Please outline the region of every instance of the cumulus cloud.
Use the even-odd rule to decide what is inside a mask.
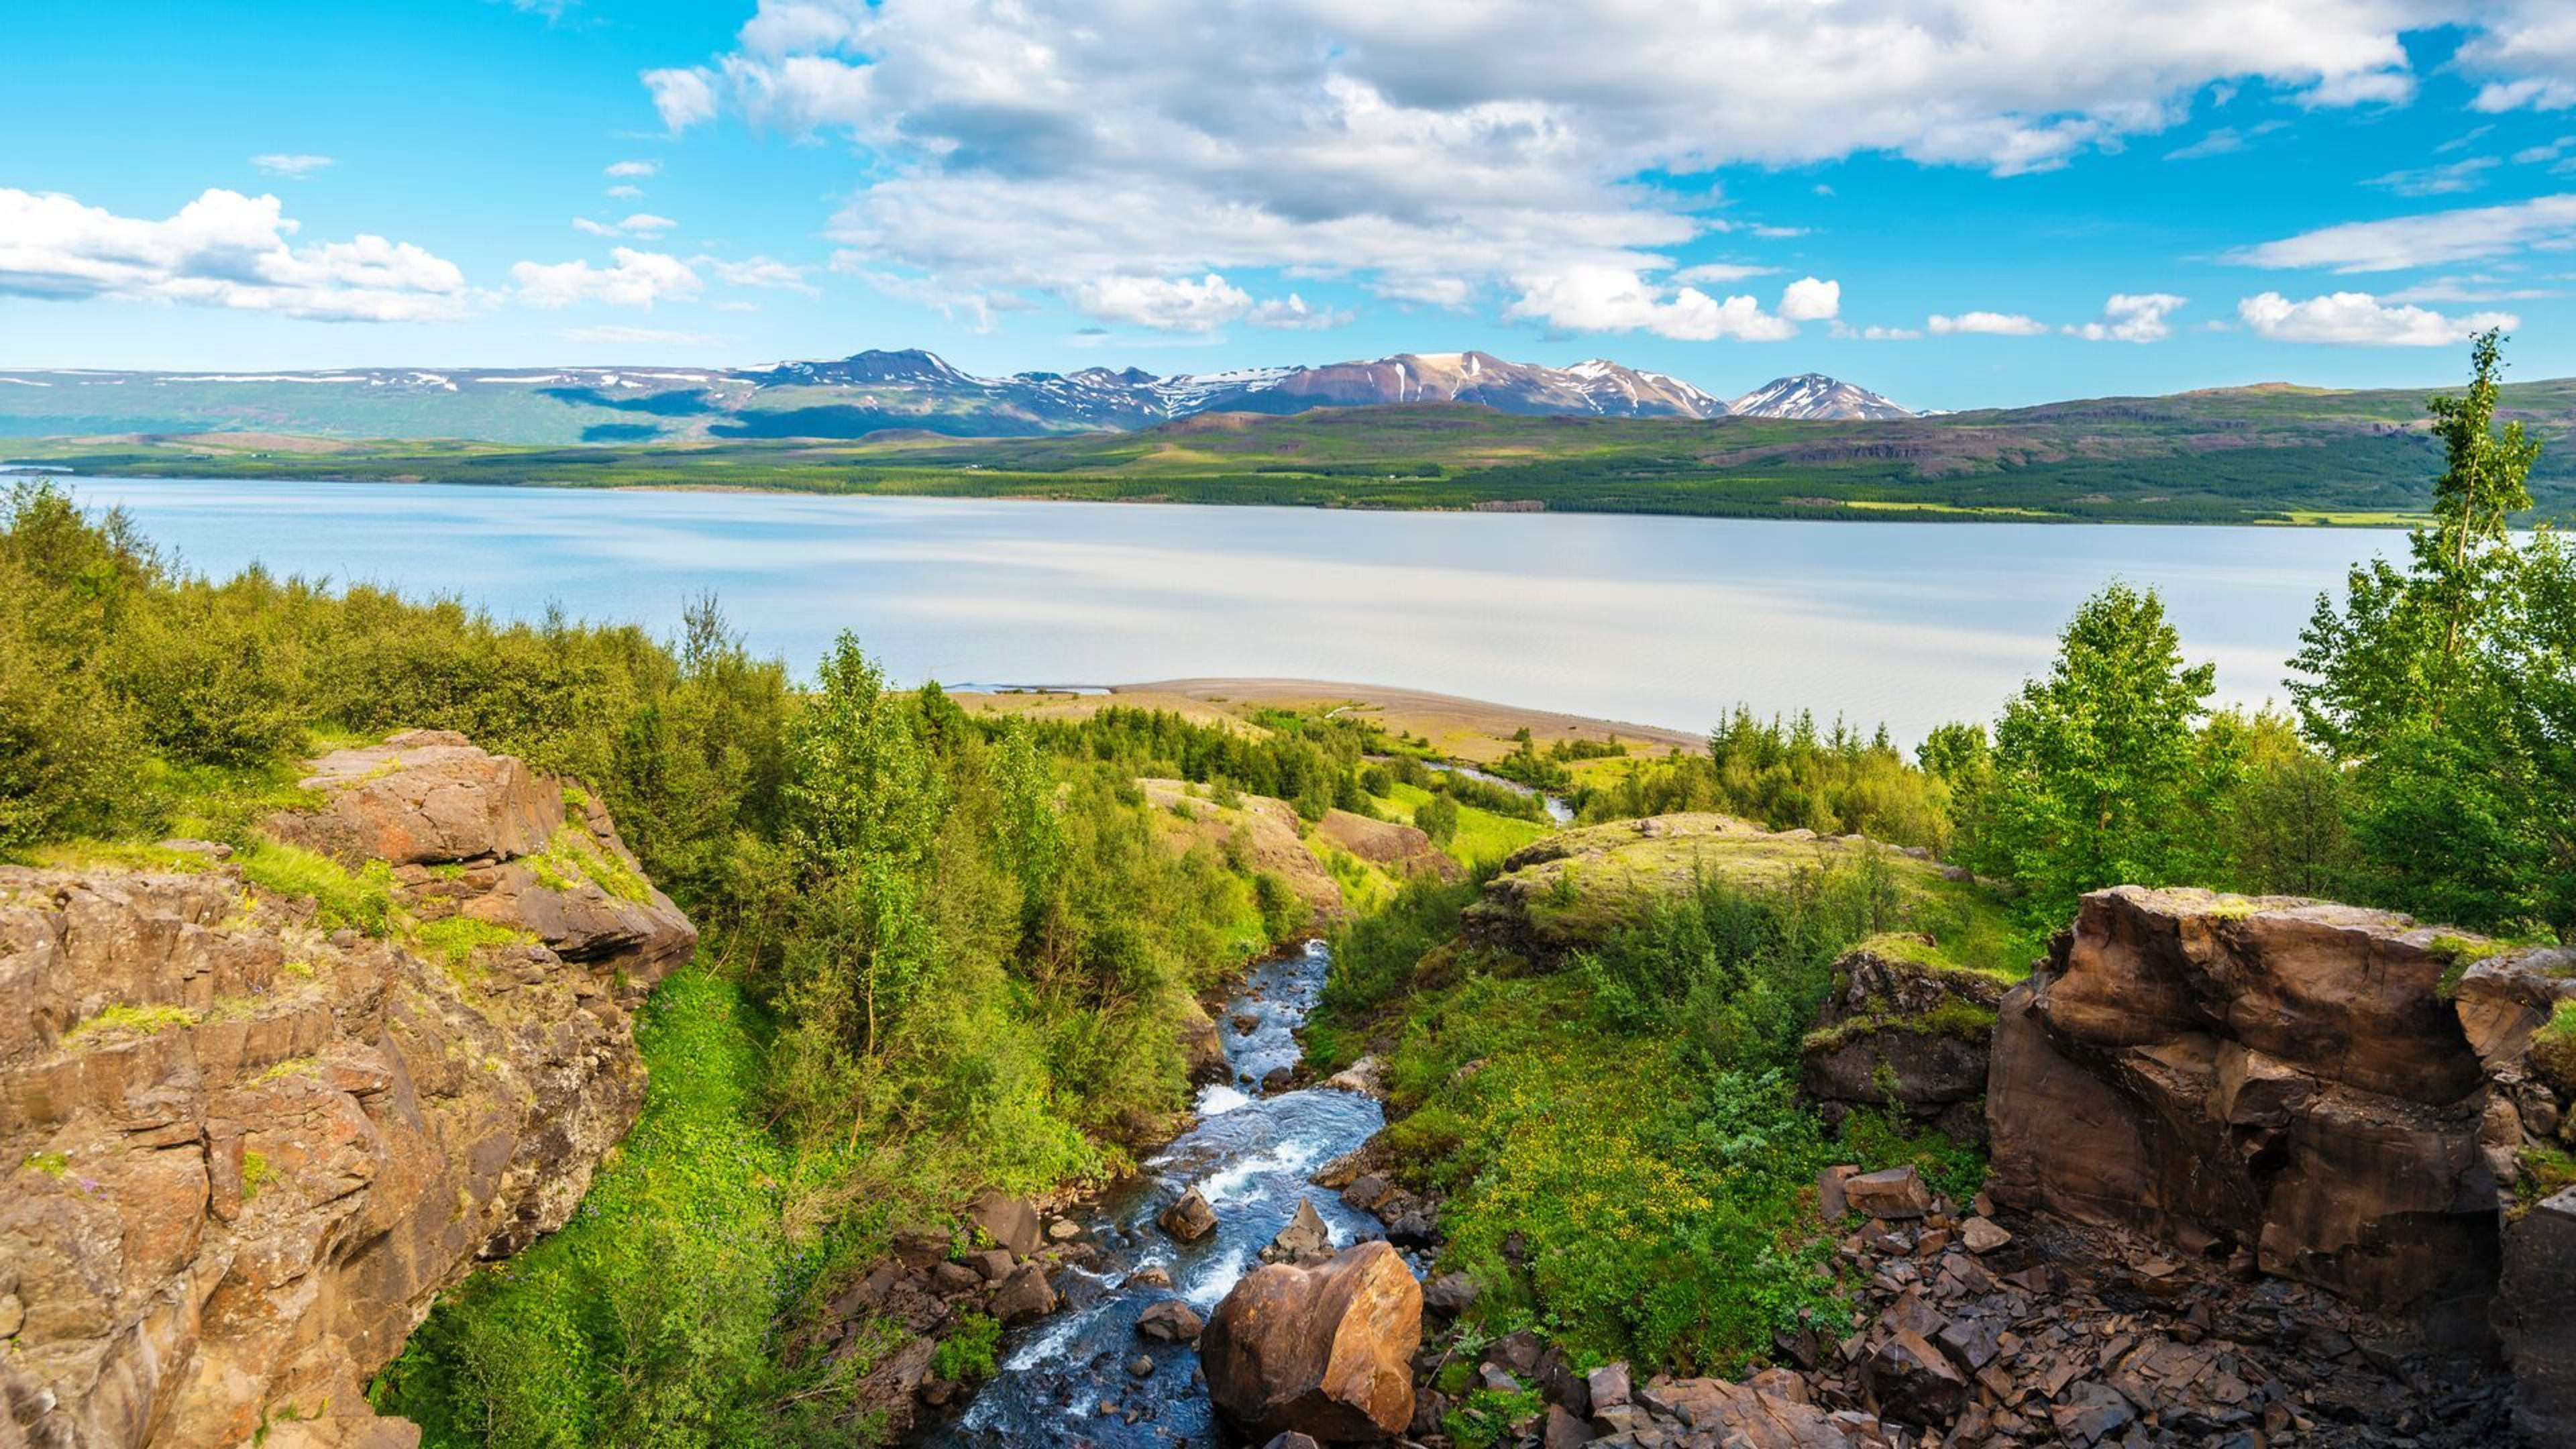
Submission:
[[[613,178],[646,178],[658,174],[661,163],[651,160],[623,160],[611,164],[604,169],[604,174]]]
[[[362,234],[349,241],[291,245],[298,223],[285,217],[279,199],[210,188],[166,220],[122,217],[64,195],[0,188],[0,294],[71,300],[99,297],[216,306],[332,321],[440,321],[463,315],[478,303],[457,266],[413,244]]]
[[[2294,302],[2277,292],[2267,292],[2240,300],[2237,314],[2256,334],[2274,341],[2381,346],[2446,346],[2492,327],[2511,329],[2519,324],[2514,315],[2494,311],[2452,317],[2414,305],[2390,305],[2365,292],[2340,292]]]
[[[1722,339],[1757,342],[1784,340],[1797,334],[1795,320],[1764,311],[1755,297],[1737,294],[1720,300],[1688,284],[1672,288],[1649,280],[1636,270],[1606,265],[1566,267],[1521,279],[1521,295],[1506,309],[1509,317],[1536,321],[1563,332],[1649,332],[1678,340],[1703,341]],[[1816,292],[1798,294],[1794,283],[1790,292],[1812,300]]]
[[[1291,293],[1287,298],[1259,303],[1244,318],[1252,326],[1278,330],[1323,330],[1345,325],[1352,320],[1352,314],[1346,310],[1310,307],[1299,294]]]
[[[786,290],[812,297],[820,297],[820,289],[807,280],[807,270],[762,255],[739,261],[731,261],[710,257],[692,258],[693,263],[710,267],[725,286]]]
[[[1790,284],[1784,289],[1779,306],[1780,317],[1795,322],[1829,320],[1839,316],[1839,282],[1809,276]]]
[[[644,194],[641,188],[626,184],[607,187],[605,195],[617,199],[632,199],[639,198]]]
[[[702,68],[663,68],[644,71],[640,77],[666,127],[675,132],[692,125],[711,120],[719,113],[720,103],[711,75]]]
[[[2028,336],[2044,335],[2049,329],[2045,324],[2025,315],[2000,313],[1989,311],[1972,311],[1956,315],[1932,315],[1927,319],[1926,328],[1933,335],[1963,335]]]
[[[2106,300],[2103,320],[2064,327],[2065,333],[2092,341],[2106,340],[2147,343],[2163,340],[2170,335],[2169,315],[2186,305],[2186,298],[2170,294],[2114,294]]]
[[[264,174],[287,179],[305,179],[337,164],[334,158],[322,155],[271,153],[250,157],[251,164]]]
[[[702,279],[687,264],[669,255],[617,247],[612,250],[612,265],[597,269],[584,259],[550,265],[523,261],[512,266],[516,300],[528,306],[555,311],[583,301],[597,301],[608,305],[649,309],[658,302],[693,300],[703,289]]]
[[[2339,224],[2227,253],[2221,260],[2264,268],[2328,268],[2345,273],[2386,271],[2491,259],[2533,247],[2562,248],[2576,240],[2576,194],[2557,194],[2506,205],[2451,210],[2376,221]]]
[[[1454,306],[1503,288],[1520,314],[1599,309],[1608,292],[1640,295],[1691,239],[1722,228],[1772,238],[1796,229],[1709,218],[1698,189],[1663,182],[1737,163],[1789,165],[1873,151],[2008,174],[2046,168],[2175,124],[2210,81],[2234,79],[2316,106],[2401,97],[2412,84],[2398,30],[2446,0],[2178,0],[2160,7],[2101,6],[2094,0],[1920,0],[1904,5],[1783,7],[1763,0],[1569,7],[1555,0],[1431,0],[1398,9],[1356,0],[1127,0],[1106,9],[1082,0],[764,0],[726,53],[642,76],[664,124],[681,130],[727,112],[775,130],[843,132],[865,152],[866,179],[831,228],[878,275],[911,277],[943,295],[1076,294],[1104,277],[1186,278],[1271,267],[1352,279],[1384,296]],[[1774,331],[1786,318],[1676,291],[1614,307],[1658,329],[1740,325]]]
[[[1208,332],[1249,313],[1255,305],[1251,295],[1212,272],[1200,279],[1111,276],[1083,285],[1074,296],[1075,305],[1086,315],[1103,322],[1132,325],[1163,331]]]

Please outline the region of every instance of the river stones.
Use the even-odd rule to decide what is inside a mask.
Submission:
[[[1331,1246],[1330,1231],[1310,1200],[1301,1197],[1290,1223],[1282,1229],[1260,1255],[1264,1262],[1299,1262],[1329,1253]]]
[[[990,1305],[993,1317],[1007,1323],[1042,1316],[1056,1308],[1056,1296],[1040,1265],[1030,1262],[1017,1268],[994,1293]]]
[[[1157,1221],[1167,1234],[1184,1243],[1196,1242],[1214,1231],[1217,1226],[1217,1216],[1198,1188],[1194,1186],[1178,1201],[1159,1215]]]
[[[1253,1438],[1295,1430],[1327,1442],[1375,1441],[1404,1431],[1415,1407],[1410,1359],[1420,1344],[1421,1289],[1400,1257],[1388,1244],[1372,1240],[1309,1266],[1269,1264],[1242,1278],[1218,1307],[1200,1341],[1212,1404],[1237,1428]]]
[[[1150,1306],[1140,1315],[1136,1326],[1140,1336],[1169,1342],[1189,1342],[1198,1338],[1204,1327],[1204,1319],[1187,1304],[1177,1299],[1158,1302]]]

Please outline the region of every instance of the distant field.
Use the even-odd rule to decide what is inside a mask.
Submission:
[[[2413,391],[2330,392],[2267,386],[1881,422],[1709,421],[1512,416],[1454,403],[1323,410],[1286,416],[1206,414],[1140,432],[965,440],[913,432],[849,441],[757,439],[535,447],[487,443],[320,439],[244,431],[0,441],[0,456],[103,474],[441,482],[586,487],[725,487],[797,491],[1416,509],[1506,508],[1810,519],[2214,523],[2379,526],[2412,521],[2428,504],[2439,453],[2421,427],[2423,394]],[[2534,481],[2538,519],[2576,517],[2576,379],[2508,386],[2503,415],[2520,418],[2549,445]]]

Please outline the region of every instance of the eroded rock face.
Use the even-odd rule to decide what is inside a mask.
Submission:
[[[1221,1303],[1202,1333],[1200,1348],[1212,1402],[1238,1429],[1256,1439],[1294,1430],[1327,1442],[1375,1441],[1404,1431],[1414,1412],[1411,1357],[1420,1344],[1421,1289],[1393,1247],[1371,1240],[1310,1266],[1267,1265],[1242,1278]]]
[[[1831,1124],[1838,1124],[1855,1109],[1895,1109],[1962,1142],[1982,1142],[1992,1029],[2006,985],[1996,977],[1930,960],[1929,942],[1886,937],[1850,950],[1835,964],[1833,986],[1802,1049],[1802,1092]]]
[[[565,831],[559,786],[446,737],[428,746],[413,740],[316,767],[334,805],[300,835],[354,862],[375,846],[402,856],[413,924],[466,908],[513,930],[451,960],[399,927],[388,940],[314,926],[315,906],[250,886],[230,864],[170,873],[0,869],[0,1306],[17,1305],[0,1368],[9,1422],[32,1445],[221,1445],[247,1443],[269,1422],[271,1442],[400,1444],[417,1438],[406,1423],[368,1420],[363,1382],[393,1357],[436,1295],[480,1258],[506,1254],[562,1224],[641,1107],[643,1080],[624,1005],[694,944],[689,924],[659,896],[619,903],[632,928],[612,938],[581,925],[586,882],[478,893],[447,877],[506,867]],[[596,850],[623,853],[612,832],[574,821]]]
[[[2311,902],[2124,887],[2091,895],[2042,968],[2004,999],[1996,1032],[1988,1105],[1997,1200],[2090,1222],[2135,1227],[2197,1252],[2246,1252],[2266,1271],[2331,1288],[2366,1307],[2417,1311],[2461,1334],[2475,1333],[2498,1275],[2500,1206],[2511,1199],[2524,1127],[2519,1058],[2545,1013],[2534,981],[2559,953],[2502,953],[2461,974],[2459,939],[2394,914]]]

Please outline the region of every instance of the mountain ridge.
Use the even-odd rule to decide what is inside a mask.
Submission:
[[[136,371],[0,368],[0,436],[189,435],[203,433],[271,433],[333,438],[437,438],[512,444],[680,442],[776,438],[854,439],[899,430],[994,438],[1133,432],[1208,411],[1287,415],[1325,408],[1456,402],[1521,416],[1706,420],[1728,417],[1884,418],[1913,416],[1879,395],[1819,374],[1782,379],[1730,403],[1680,378],[1595,357],[1561,367],[1511,361],[1481,350],[1397,353],[1374,359],[1164,375],[1131,366],[979,376],[926,349],[865,349],[841,358],[785,360],[746,367],[355,368],[302,371]]]

